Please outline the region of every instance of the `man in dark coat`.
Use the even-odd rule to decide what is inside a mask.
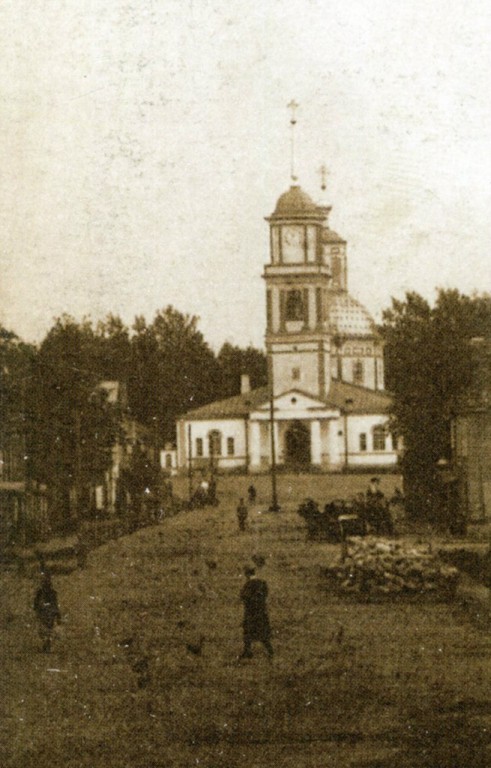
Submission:
[[[366,493],[367,508],[366,513],[367,521],[376,534],[391,536],[393,533],[393,523],[388,508],[384,493],[380,489],[380,479],[374,476],[371,481]]]
[[[57,594],[52,585],[50,574],[44,573],[42,583],[36,593],[33,606],[39,623],[39,634],[42,641],[42,648],[43,652],[49,653],[51,649],[51,642],[55,621],[60,623],[61,619],[61,615],[59,610]]]
[[[244,606],[243,631],[244,647],[239,659],[253,657],[252,648],[252,642],[257,641],[263,644],[270,658],[274,655],[271,643],[271,630],[266,603],[268,592],[267,582],[256,577],[254,568],[246,567],[244,571],[246,578],[246,582],[241,591],[240,598]]]
[[[241,498],[239,504],[237,508],[237,516],[239,528],[240,531],[245,531],[245,528],[248,515],[248,510],[243,498]]]
[[[254,504],[256,500],[257,494],[256,488],[255,488],[254,484],[251,484],[248,489],[248,499],[250,504]]]

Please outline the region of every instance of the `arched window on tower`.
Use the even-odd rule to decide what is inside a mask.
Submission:
[[[210,457],[217,456],[221,456],[222,452],[222,436],[220,431],[216,430],[212,430],[208,435],[209,445],[209,453]]]
[[[305,309],[303,299],[302,291],[297,289],[288,291],[285,306],[285,321],[301,321],[305,319]]]

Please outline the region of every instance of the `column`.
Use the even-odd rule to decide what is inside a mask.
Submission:
[[[250,466],[251,470],[256,470],[260,468],[261,461],[260,440],[260,423],[256,421],[251,421],[249,424],[249,446]]]
[[[310,426],[311,448],[311,463],[314,465],[320,465],[322,461],[322,451],[321,436],[320,421],[317,419],[311,421]]]

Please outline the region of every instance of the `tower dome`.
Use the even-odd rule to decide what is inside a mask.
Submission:
[[[330,324],[333,334],[343,337],[372,337],[377,334],[375,322],[365,307],[345,291],[333,293],[330,297],[329,318]]]
[[[304,192],[299,185],[292,185],[289,190],[281,195],[277,201],[275,210],[273,214],[273,218],[293,218],[297,217],[306,218],[324,218],[323,213],[306,192]]]

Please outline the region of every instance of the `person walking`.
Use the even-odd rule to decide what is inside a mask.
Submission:
[[[244,648],[238,659],[253,658],[252,643],[256,641],[263,643],[270,659],[273,655],[273,648],[271,642],[271,630],[267,606],[268,587],[266,581],[256,577],[255,569],[249,566],[244,569],[246,581],[239,595],[244,607],[243,628],[243,636]]]
[[[256,502],[257,492],[255,487],[254,484],[251,484],[248,489],[248,499],[250,504],[252,505]]]
[[[246,528],[246,523],[248,515],[248,509],[244,502],[244,498],[241,498],[238,505],[237,510],[237,515],[239,530],[243,532]]]
[[[61,615],[58,604],[57,594],[52,585],[50,574],[44,573],[41,585],[36,593],[34,601],[34,610],[36,614],[39,626],[39,634],[42,641],[42,652],[50,653],[53,630],[55,623],[61,623]]]

